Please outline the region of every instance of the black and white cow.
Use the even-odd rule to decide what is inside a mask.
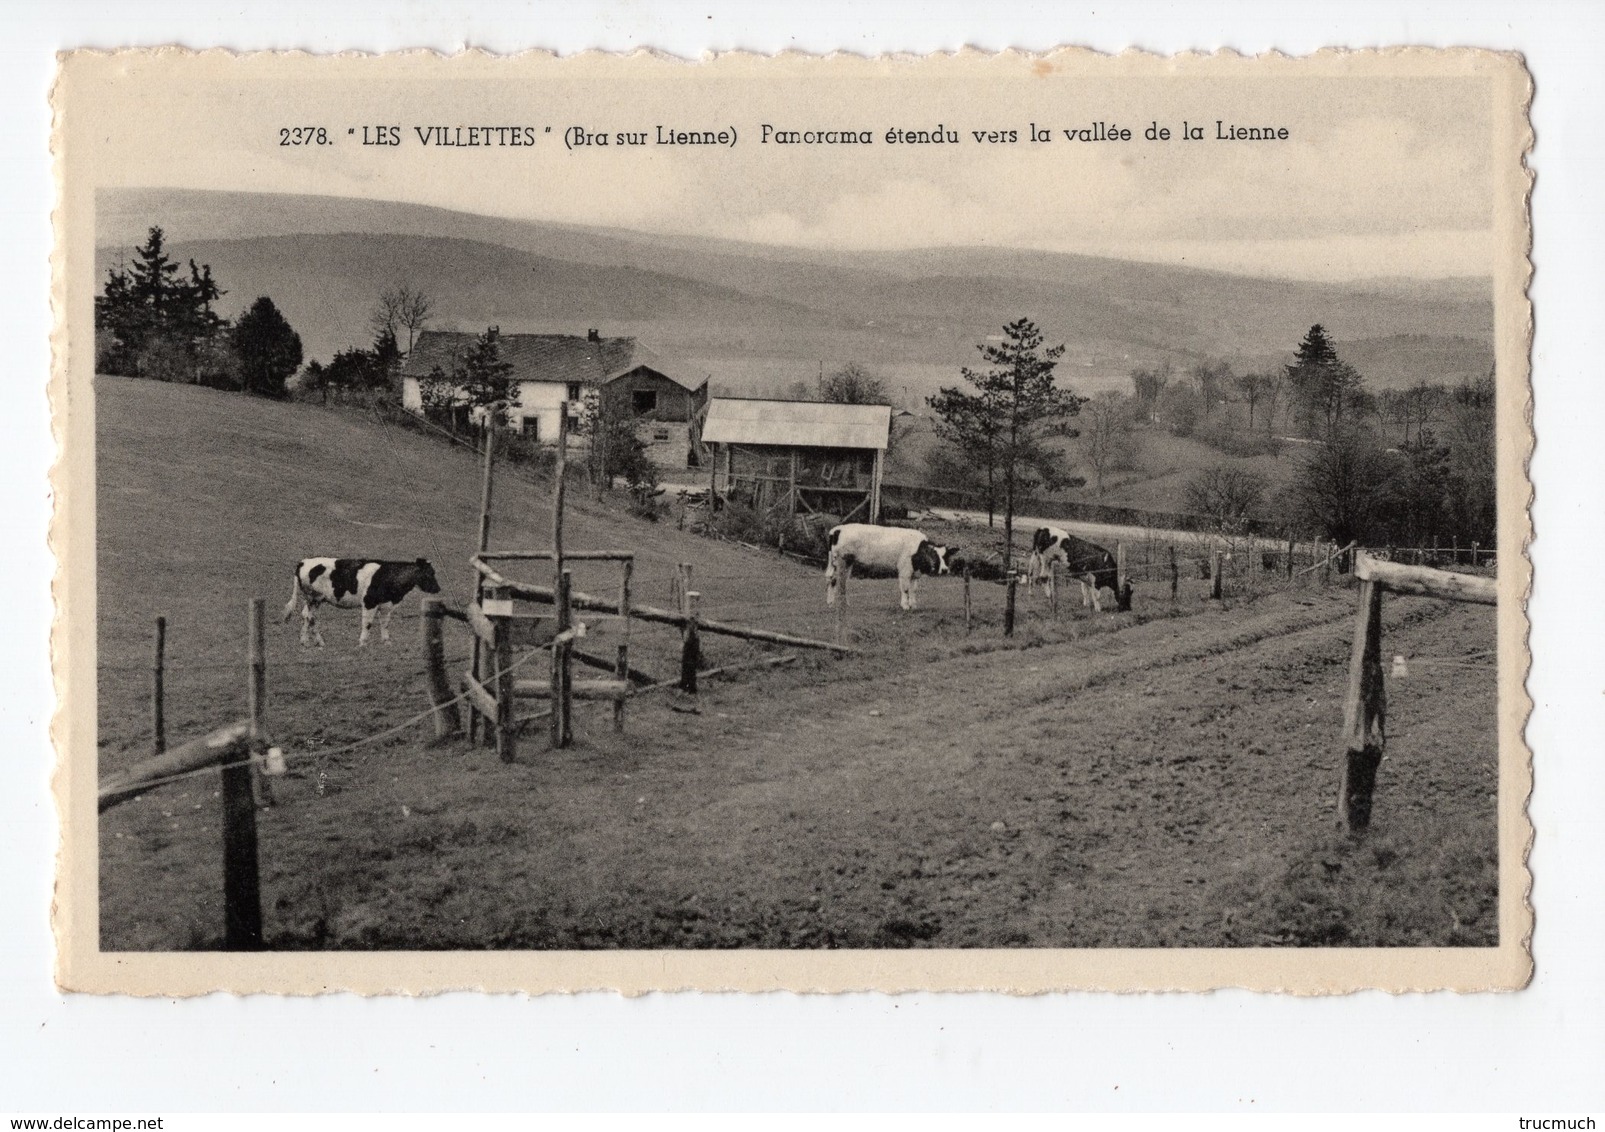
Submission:
[[[430,562],[422,557],[412,561],[390,561],[324,557],[313,557],[300,560],[294,573],[291,599],[283,609],[283,621],[289,621],[300,601],[303,622],[300,639],[303,647],[315,641],[320,648],[326,644],[316,625],[315,608],[324,602],[342,608],[361,608],[362,626],[358,646],[367,646],[375,615],[382,614],[381,639],[387,643],[390,639],[388,624],[394,609],[414,587],[428,594],[438,594],[441,589]]]
[[[919,574],[936,576],[950,573],[950,566],[958,546],[936,546],[919,530],[860,524],[844,524],[831,528],[828,537],[830,550],[825,573],[827,606],[836,602],[839,573],[849,577],[854,566],[875,570],[896,571],[899,579],[902,610],[913,610],[917,604],[915,590]]]
[[[1035,530],[1027,572],[1028,582],[1041,583],[1050,594],[1054,583],[1052,567],[1055,562],[1062,565],[1068,575],[1077,579],[1081,587],[1083,606],[1102,612],[1104,590],[1113,594],[1117,610],[1129,611],[1132,589],[1128,581],[1121,587],[1118,577],[1118,566],[1115,557],[1102,547],[1078,538],[1059,528],[1043,527]]]

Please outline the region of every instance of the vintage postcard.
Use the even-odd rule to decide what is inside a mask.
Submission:
[[[136,994],[642,990],[1515,989],[1530,978],[1526,717],[1529,77],[1519,57],[1475,50],[1333,51],[1305,57],[1107,55],[1072,51],[889,58],[238,54],[173,50],[66,53],[56,89],[56,664],[61,852],[55,923],[64,988]]]

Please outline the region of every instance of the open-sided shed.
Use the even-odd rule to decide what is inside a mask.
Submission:
[[[891,411],[888,406],[757,399],[716,398],[711,401],[701,437],[712,450],[710,486],[715,495],[765,513],[783,509],[788,514],[821,514],[839,516],[845,521],[878,522],[884,456],[889,443]]]

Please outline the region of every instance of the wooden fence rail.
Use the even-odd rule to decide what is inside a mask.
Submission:
[[[253,597],[247,604],[246,695],[248,716],[102,777],[97,789],[99,813],[178,778],[212,768],[220,768],[222,813],[222,870],[224,947],[229,950],[259,950],[263,945],[263,935],[255,812],[258,805],[272,805],[272,792],[262,772],[262,753],[272,745],[266,722],[266,660],[263,599]],[[160,672],[165,622],[159,618],[156,672]],[[161,689],[159,679],[153,686],[155,712],[160,720]]]
[[[828,650],[844,653],[855,653],[859,651],[855,646],[732,624],[698,616],[695,621],[700,632],[717,634],[794,647]],[[554,587],[508,580],[482,561],[479,567],[488,580],[507,589],[514,597],[547,604],[556,602]],[[687,622],[686,614],[640,604],[631,604],[628,614],[630,618],[684,629]],[[619,606],[614,602],[575,590],[569,595],[573,608],[620,616]]]
[[[1353,640],[1341,738],[1344,754],[1338,794],[1339,825],[1357,834],[1369,827],[1378,770],[1385,754],[1386,689],[1382,660],[1382,597],[1387,592],[1490,605],[1497,605],[1497,583],[1491,579],[1381,561],[1359,550],[1354,571],[1360,581],[1359,604]]]

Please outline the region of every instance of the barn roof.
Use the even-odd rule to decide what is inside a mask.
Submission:
[[[716,398],[710,404],[701,436],[705,442],[803,447],[829,447],[885,450],[888,446],[891,409],[884,405],[853,405],[822,402]]]
[[[604,337],[592,342],[587,336],[558,334],[504,334],[499,337],[500,359],[513,365],[512,380],[560,383],[579,383],[594,386],[604,385],[643,366],[693,392],[703,383],[693,384],[674,372],[664,360],[631,337]],[[437,366],[449,375],[458,357],[472,346],[479,335],[466,332],[424,330],[402,364],[402,377],[425,377]]]

